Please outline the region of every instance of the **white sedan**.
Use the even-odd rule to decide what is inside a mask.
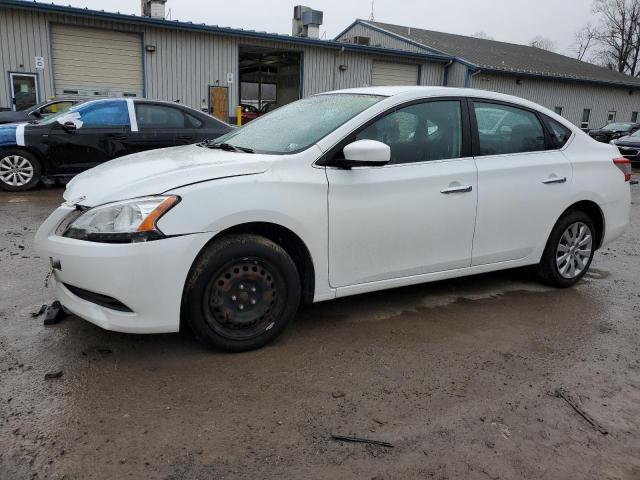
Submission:
[[[565,119],[529,101],[486,91],[429,87],[378,87],[329,92],[294,102],[218,139],[197,145],[152,151],[114,160],[81,174],[67,185],[64,203],[43,223],[36,236],[37,247],[52,263],[56,297],[67,310],[105,329],[137,333],[176,332],[185,321],[208,345],[231,352],[261,347],[275,338],[295,316],[298,304],[533,264],[541,279],[556,287],[570,287],[587,272],[595,250],[618,238],[628,226],[630,209],[630,165],[614,146],[595,142]]]

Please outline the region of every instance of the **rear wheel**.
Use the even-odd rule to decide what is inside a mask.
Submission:
[[[582,211],[571,211],[559,219],[551,233],[540,263],[537,267],[538,273],[542,280],[549,285],[564,288],[574,285],[585,275],[590,266],[595,249],[595,229],[591,218]]]
[[[267,239],[256,235],[235,235],[220,239],[207,247],[194,263],[185,289],[184,306],[190,326],[199,337],[212,347],[227,351],[244,351],[262,347],[278,336],[295,315],[300,301],[300,281],[295,264],[287,253],[281,247]]]
[[[24,191],[33,188],[39,182],[41,175],[41,167],[39,162],[32,153],[19,149],[8,149],[0,152],[0,188],[9,191]]]

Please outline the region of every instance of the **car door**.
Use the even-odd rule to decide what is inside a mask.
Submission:
[[[185,116],[181,108],[161,103],[142,102],[134,101],[137,126],[137,132],[133,131],[127,140],[127,146],[129,153],[134,153],[149,150],[193,143],[194,139],[193,129],[187,127]]]
[[[362,128],[339,145],[331,155],[341,156],[341,148],[355,140],[370,139],[384,142],[391,147],[391,162],[383,167],[362,167],[350,169],[327,167],[329,220],[329,274],[331,287],[341,287],[467,267],[471,264],[471,252],[476,210],[477,172],[470,150],[466,104],[456,98],[436,101],[423,101],[396,108]]]
[[[48,145],[48,156],[55,169],[62,173],[74,174],[82,171],[114,158],[125,155],[127,151],[124,143],[129,131],[129,117],[126,100],[103,100],[86,103],[71,110],[50,124],[49,138],[44,140]]]
[[[546,236],[567,204],[572,180],[572,170],[570,162],[552,142],[541,121],[542,117],[534,111],[519,106],[485,100],[472,100],[471,116],[474,133],[474,151],[478,172],[478,208],[473,246],[473,266],[523,259],[546,243]],[[500,126],[494,123],[499,118]]]

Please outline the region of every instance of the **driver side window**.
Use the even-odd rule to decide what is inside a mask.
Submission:
[[[460,101],[436,101],[417,104],[399,109],[378,120],[357,134],[355,140],[376,140],[386,144],[391,148],[391,164],[411,163],[447,159],[460,158],[462,150],[462,131],[461,110]]]

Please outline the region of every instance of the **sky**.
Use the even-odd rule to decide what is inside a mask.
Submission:
[[[537,35],[550,38],[557,42],[559,53],[570,54],[575,32],[592,19],[590,0],[374,0],[374,17],[378,21],[465,35],[471,35],[481,30],[496,40],[526,44]],[[273,0],[168,0],[167,7],[173,20],[178,20],[286,34],[291,34],[291,21],[294,5],[301,3],[324,12],[324,23],[320,33],[331,39],[357,18],[369,19],[372,7],[372,0],[307,0],[303,1]],[[140,0],[53,0],[54,3],[136,14],[140,14]]]

